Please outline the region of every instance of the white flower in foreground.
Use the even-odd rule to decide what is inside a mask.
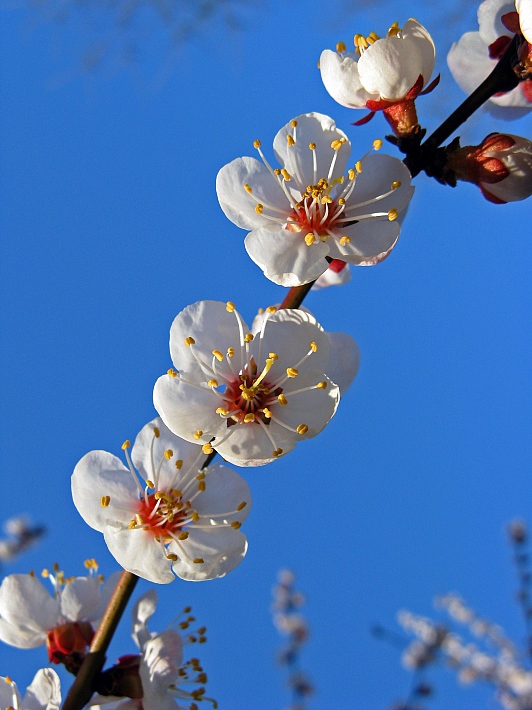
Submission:
[[[156,592],[152,590],[143,595],[137,602],[132,610],[133,629],[132,636],[140,651],[140,655],[136,656],[130,655],[122,657],[117,665],[105,672],[113,695],[96,694],[92,699],[90,705],[97,710],[101,708],[119,710],[173,710],[180,709],[197,710],[197,703],[204,700],[210,702],[214,709],[218,707],[216,701],[205,696],[205,686],[208,679],[196,657],[184,662],[183,643],[206,642],[205,627],[200,628],[196,633],[190,633],[184,639],[176,629],[168,628],[160,633],[150,632],[146,623],[155,611],[157,600]],[[189,617],[178,625],[182,630],[187,629],[194,617]],[[186,690],[182,685],[200,684],[195,690]],[[186,701],[185,706],[175,701]],[[121,695],[127,698],[116,697]]]
[[[323,50],[319,64],[323,82],[327,91],[338,103],[349,108],[368,108],[373,113],[381,109],[398,135],[410,133],[418,124],[413,101],[429,82],[435,63],[435,49],[433,41],[427,30],[414,19],[409,19],[402,29],[395,22],[390,28],[386,37],[381,38],[372,31],[368,37],[358,34],[354,36],[355,51],[347,53],[345,43],[337,43],[337,51]]]
[[[318,290],[332,286],[339,286],[349,282],[351,279],[351,273],[348,265],[344,261],[338,260],[333,260],[330,264],[328,270],[321,275],[315,282],[312,287],[312,290]]]
[[[53,574],[45,570],[42,574],[52,582],[53,596],[33,574],[13,574],[5,577],[0,586],[0,641],[19,648],[32,648],[46,644],[50,661],[54,663],[76,664],[82,659],[94,636],[94,628],[102,616],[116,583],[117,574],[112,575],[102,586],[103,577],[96,575],[97,566],[94,560],[87,560],[85,564],[91,571],[90,576],[65,578],[64,573],[55,568]]]
[[[77,465],[72,476],[72,492],[75,505],[87,524],[101,532],[111,553],[125,570],[156,583],[168,583],[174,580],[174,573],[183,579],[194,581],[208,580],[224,576],[241,562],[247,550],[247,539],[238,529],[250,510],[251,497],[247,483],[232,469],[216,464],[202,470],[207,458],[199,445],[189,443],[172,434],[160,419],[155,419],[140,430],[129,456],[127,441],[123,446],[127,462],[127,468],[117,456],[104,451],[93,451],[85,455]],[[194,412],[182,411],[182,416],[193,420]]]
[[[170,333],[170,350],[173,363],[179,372],[172,370],[157,380],[154,390],[154,406],[169,428],[185,439],[202,443],[207,453],[214,449],[230,462],[242,466],[259,466],[270,462],[292,450],[300,440],[313,437],[323,429],[336,411],[340,395],[339,387],[329,377],[351,382],[356,370],[348,371],[354,361],[348,354],[358,350],[353,340],[344,334],[340,351],[334,359],[341,366],[336,374],[330,371],[330,347],[327,335],[311,314],[302,310],[268,308],[256,328],[249,329],[231,302],[201,301],[186,307],[174,320]]]
[[[470,94],[487,78],[510,43],[514,34],[519,28],[516,7],[512,1],[504,0],[485,0],[478,8],[479,31],[465,33],[458,42],[453,44],[446,59],[453,77],[463,91]],[[489,110],[496,111],[498,116],[505,118],[517,118],[532,108],[532,79],[527,79],[509,92],[493,96],[486,105]],[[527,0],[521,4],[523,12],[524,5],[528,4],[527,10],[523,13],[524,21],[529,22],[531,0]],[[493,105],[511,110],[493,109]]]
[[[529,44],[532,44],[532,2],[529,0],[515,0],[515,6],[519,16],[519,21],[521,32]]]
[[[60,681],[56,672],[50,668],[39,669],[22,699],[15,681],[8,677],[0,677],[0,708],[11,708],[14,710],[59,710],[61,703]]]
[[[314,281],[329,268],[329,260],[338,259],[351,264],[366,266],[378,263],[387,257],[398,239],[400,228],[396,218],[407,206],[413,193],[409,171],[400,160],[386,155],[367,155],[348,168],[351,146],[345,134],[338,129],[331,118],[317,113],[300,115],[281,129],[274,140],[274,152],[281,168],[272,168],[263,154],[258,140],[254,144],[263,162],[251,157],[237,158],[222,168],[217,177],[216,187],[220,204],[227,217],[238,226],[250,231],[245,240],[245,247],[250,257],[264,272],[267,278],[283,286],[295,286]],[[378,149],[383,142],[374,141],[374,147]]]
[[[450,155],[448,165],[454,172],[457,179],[471,182],[479,186],[484,197],[493,203],[500,204],[526,199],[532,195],[532,142],[522,137],[506,134],[493,133],[487,136],[479,146],[464,146]]]

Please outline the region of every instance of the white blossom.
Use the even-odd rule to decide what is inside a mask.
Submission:
[[[226,216],[238,226],[249,231],[244,243],[248,254],[269,279],[284,286],[295,286],[314,281],[329,268],[329,261],[335,259],[357,265],[374,265],[388,256],[398,239],[400,227],[397,217],[406,208],[413,193],[409,171],[400,160],[386,155],[367,154],[348,168],[351,146],[345,134],[338,129],[331,118],[317,113],[299,115],[280,130],[274,141],[274,152],[281,167],[273,168],[262,153],[260,141],[254,143],[263,162],[251,157],[237,158],[220,170],[216,184],[219,202]],[[375,141],[374,146],[378,148],[383,141]]]
[[[232,463],[243,466],[259,466],[270,462],[292,450],[300,440],[317,436],[335,413],[340,397],[340,390],[335,378],[348,385],[356,373],[358,348],[347,334],[336,341],[338,348],[333,360],[333,369],[337,366],[337,373],[330,370],[331,351],[328,336],[310,313],[302,310],[268,308],[250,331],[232,302],[200,301],[185,308],[174,320],[170,334],[170,351],[175,368],[157,380],[154,390],[154,404],[162,419],[171,430],[188,441],[201,443],[206,454],[215,450]]]
[[[511,13],[516,13],[516,6],[512,0],[484,0],[479,7],[478,12],[479,32],[466,32],[458,42],[453,44],[447,58],[449,68],[455,80],[463,91],[470,95],[491,72],[509,44],[514,34],[503,22]],[[532,108],[532,80],[527,79],[509,92],[493,96],[485,106],[490,110],[496,112],[498,116],[505,118],[517,118]],[[519,3],[525,23],[530,21],[530,0]],[[492,107],[504,107],[505,111]]]
[[[248,485],[235,471],[218,463],[202,470],[207,457],[197,444],[187,442],[174,435],[158,417],[142,428],[129,455],[129,441],[123,445],[127,466],[117,457],[105,451],[93,451],[85,455],[77,465],[72,476],[72,492],[75,505],[87,524],[101,532],[111,553],[122,567],[132,573],[156,583],[168,583],[174,580],[174,573],[185,580],[202,581],[224,576],[241,562],[247,550],[247,538],[238,530],[250,510],[251,498]]]
[[[61,703],[60,681],[56,672],[50,668],[39,669],[22,699],[16,683],[9,677],[0,677],[0,708],[13,708],[13,710],[59,710]]]

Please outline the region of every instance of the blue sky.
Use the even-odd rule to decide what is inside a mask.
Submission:
[[[234,301],[249,322],[258,308],[280,301],[285,291],[265,279],[243,250],[244,232],[228,221],[218,206],[214,185],[217,171],[236,156],[253,155],[252,140],[260,138],[267,151],[276,132],[295,115],[314,110],[333,116],[360,155],[388,131],[380,117],[361,129],[349,125],[361,116],[337,105],[325,92],[315,66],[321,50],[358,32],[381,31],[414,15],[436,35],[441,86],[418,105],[421,122],[431,130],[463,99],[444,66],[449,42],[474,26],[474,4],[447,27],[425,4],[328,5],[276,1],[245,7],[243,29],[234,32],[216,17],[179,49],[172,71],[166,72],[166,35],[155,33],[132,67],[110,61],[93,74],[77,71],[76,58],[89,41],[82,14],[74,25],[37,22],[28,10],[3,10],[1,30],[1,74],[2,238],[0,259],[2,428],[1,445],[4,491],[0,499],[0,519],[25,511],[49,526],[45,541],[5,571],[39,570],[57,561],[68,574],[82,574],[84,558],[95,557],[105,575],[117,568],[100,535],[83,524],[71,501],[69,479],[77,460],[96,447],[120,454],[120,446],[154,416],[151,395],[155,379],[170,366],[167,335],[174,316],[186,305],[202,298]],[[514,596],[516,583],[504,526],[516,516],[531,521],[530,438],[530,282],[528,261],[530,204],[493,206],[473,186],[443,187],[420,175],[399,243],[390,258],[376,268],[356,269],[349,285],[311,294],[306,303],[327,330],[346,330],[360,343],[361,373],[325,431],[276,464],[244,472],[253,492],[253,510],[245,525],[250,550],[242,565],[225,579],[200,585],[179,581],[158,589],[161,605],[153,627],[161,630],[188,603],[210,632],[200,655],[209,674],[209,690],[223,710],[284,708],[288,700],[273,659],[278,641],[270,619],[271,588],[279,568],[292,567],[306,596],[312,635],[303,662],[318,689],[311,708],[380,709],[406,694],[409,682],[396,650],[371,638],[368,628],[377,621],[395,629],[395,613],[400,607],[431,615],[434,595],[457,590],[482,614],[500,623],[517,642],[525,635]],[[459,688],[451,672],[436,673],[435,710],[493,706],[489,688]],[[44,649],[28,652],[2,646],[0,671],[24,685],[46,661]],[[473,143],[496,128],[530,136],[530,117],[508,124],[482,115],[475,117],[460,134]],[[109,656],[133,652],[126,618]]]

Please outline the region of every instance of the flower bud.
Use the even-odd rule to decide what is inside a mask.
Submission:
[[[485,138],[479,146],[466,146],[450,153],[448,167],[454,171],[457,180],[467,181],[478,185],[485,198],[496,204],[522,200],[532,195],[532,142],[524,138],[508,134],[492,133]]]

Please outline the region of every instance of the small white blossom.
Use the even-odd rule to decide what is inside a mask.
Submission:
[[[245,240],[245,247],[250,257],[264,272],[267,278],[283,286],[298,286],[315,280],[328,269],[330,260],[338,259],[351,264],[366,266],[378,263],[388,256],[398,239],[400,227],[397,217],[406,208],[413,193],[409,171],[400,160],[386,155],[367,155],[348,168],[351,146],[345,134],[338,129],[331,118],[317,113],[299,115],[280,130],[274,141],[274,151],[281,168],[272,168],[262,152],[259,141],[254,142],[262,161],[249,157],[237,158],[220,170],[216,184],[219,202],[226,216],[238,226],[250,231]],[[375,141],[374,146],[378,149],[383,141]]]
[[[9,677],[0,677],[0,708],[13,708],[13,710],[59,710],[61,703],[60,681],[56,672],[50,668],[39,669],[22,699],[16,683]]]
[[[127,468],[118,457],[104,451],[93,451],[85,455],[77,465],[72,476],[72,492],[75,505],[86,523],[102,533],[111,553],[122,567],[132,573],[156,583],[168,583],[174,580],[174,573],[183,579],[194,581],[208,580],[224,576],[241,562],[247,550],[247,539],[238,529],[249,513],[251,497],[247,483],[231,468],[217,464],[201,470],[207,458],[201,447],[175,436],[158,417],[145,426],[137,436],[130,455],[128,441],[123,446],[127,462]],[[181,411],[185,418],[194,416],[185,409]]]
[[[232,302],[200,301],[185,308],[174,320],[170,334],[170,351],[175,369],[159,378],[154,387],[154,404],[162,419],[171,430],[188,441],[202,443],[205,453],[215,450],[230,462],[242,466],[259,466],[270,462],[292,450],[300,440],[314,437],[324,428],[335,412],[340,398],[339,379],[346,388],[354,377],[358,363],[358,348],[351,337],[341,333],[335,341],[335,352],[332,360],[329,338],[311,314],[302,310],[268,308],[250,331]]]
[[[484,0],[479,7],[478,12],[479,31],[465,33],[458,42],[453,44],[447,58],[449,68],[455,80],[463,91],[470,94],[487,78],[510,43],[515,31],[519,28],[517,23],[512,22],[513,15],[517,21],[516,6],[512,0]],[[517,118],[532,108],[532,79],[527,79],[509,92],[493,96],[486,105],[489,110],[504,118]],[[530,22],[530,0],[520,3],[524,23]],[[508,30],[508,25],[513,28]]]

